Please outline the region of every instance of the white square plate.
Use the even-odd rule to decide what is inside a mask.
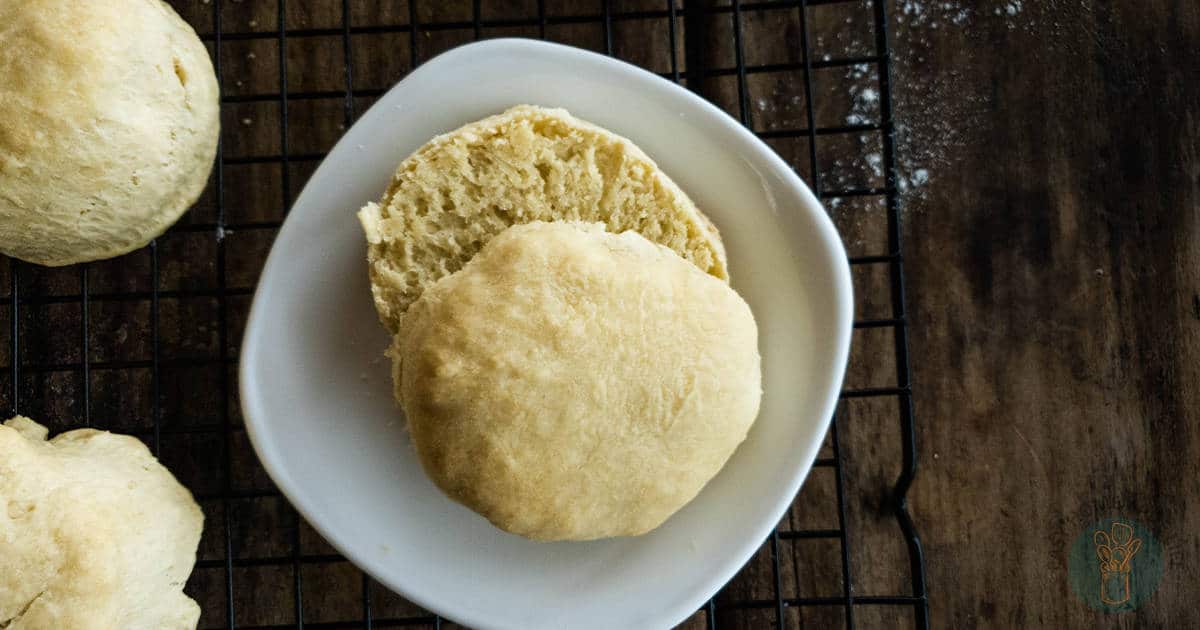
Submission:
[[[476,628],[658,628],[672,626],[696,610],[748,560],[784,513],[816,457],[837,399],[853,326],[850,272],[839,238],[817,199],[774,152],[730,117],[690,92],[641,69],[597,54],[543,42],[509,39],[466,45],[429,60],[387,93],[347,132],[308,182],[280,231],[259,281],[241,352],[240,390],[248,433],[268,473],[304,517],[345,556],[382,583],[427,609]],[[386,333],[377,322],[368,287],[364,239],[354,213],[365,202],[378,199],[398,163],[433,136],[521,103],[560,107],[633,140],[665,170],[718,226],[727,248],[733,285],[750,304],[759,324],[765,392],[758,422],[728,464],[694,501],[647,536],[580,543],[535,543],[498,531],[477,515],[445,498],[424,475],[410,445],[391,392]]]

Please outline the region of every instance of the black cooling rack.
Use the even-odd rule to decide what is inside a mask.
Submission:
[[[333,0],[172,0],[209,46],[222,87],[222,146],[207,193],[181,222],[149,247],[115,260],[52,270],[10,260],[1,273],[9,368],[0,380],[8,408],[46,422],[55,431],[94,426],[138,435],[192,489],[206,514],[206,528],[188,593],[202,605],[201,628],[363,628],[452,626],[375,584],[332,550],[292,511],[257,465],[242,428],[236,393],[237,345],[258,270],[293,197],[337,136],[394,81],[434,53],[465,41],[494,36],[536,37],[587,47],[638,63],[716,102],[777,148],[830,208],[849,246],[858,302],[854,352],[841,404],[826,444],[795,506],[738,577],[683,625],[690,628],[845,627],[929,627],[922,550],[904,501],[916,467],[900,234],[900,187],[895,158],[887,0],[564,2],[521,0],[464,2]]]

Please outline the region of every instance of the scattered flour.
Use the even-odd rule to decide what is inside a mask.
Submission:
[[[957,38],[968,43],[997,28],[1026,28],[1033,16],[1024,14],[1039,9],[1026,0],[887,0],[891,27],[892,77],[891,103],[895,121],[894,154],[895,184],[903,207],[918,207],[937,177],[951,174],[954,156],[982,112],[989,110],[989,96],[974,82],[964,80],[965,69],[939,67],[934,73],[927,66],[937,46],[956,45]],[[861,133],[831,135],[825,150],[833,152],[822,165],[821,187],[824,191],[882,187],[887,184],[888,158],[882,136],[876,128],[882,119],[883,104],[877,64],[865,63],[833,68],[844,73],[842,86],[831,94],[823,90],[819,99],[842,99],[843,124],[852,130],[861,128]],[[877,54],[871,35],[875,0],[861,0],[859,21],[840,32],[815,36],[815,48],[823,62]],[[887,207],[878,196],[827,197],[824,202],[837,221],[856,225],[858,234],[873,210]],[[964,55],[985,54],[987,49],[964,44]],[[1082,0],[1046,0],[1053,4],[1071,4]],[[846,243],[854,249],[864,243]]]
[[[995,15],[1003,15],[1014,16],[1021,12],[1022,8],[1023,8],[1021,0],[1014,0],[1005,3],[1003,7],[997,7],[995,11]]]
[[[898,13],[893,20],[898,24],[933,29],[944,28],[948,26],[966,26],[978,14],[1012,17],[1018,16],[1024,9],[1024,0],[982,0],[978,1],[960,0],[951,1],[945,0],[897,0]]]
[[[928,72],[922,72],[933,37],[954,36],[941,30],[968,31],[982,26],[985,21],[1001,20],[1007,28],[1016,28],[1022,24],[1022,14],[1026,9],[1026,0],[896,0],[892,6],[892,25],[891,44],[895,53],[892,72],[896,84],[893,90],[893,111],[896,119],[895,154],[897,177],[896,185],[904,199],[923,198],[927,186],[948,164],[951,147],[960,141],[972,111],[981,107],[985,96],[964,92],[959,74],[953,70],[940,76],[930,77]],[[880,116],[878,85],[874,66],[850,66],[845,77],[853,82],[850,108],[845,120],[847,125],[863,125],[878,121]],[[884,175],[882,155],[873,138],[865,135],[861,140],[865,166],[876,178]],[[920,117],[920,126],[911,126],[905,123],[911,117]],[[864,0],[864,7],[872,6],[872,0]]]

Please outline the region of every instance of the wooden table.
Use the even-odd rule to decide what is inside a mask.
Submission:
[[[1200,4],[1181,0],[1108,3],[890,0],[905,261],[920,464],[909,506],[925,545],[932,627],[1187,627],[1197,625],[1191,602],[1200,556],[1200,197]],[[421,610],[365,578],[298,519],[257,464],[240,424],[233,364],[253,284],[286,206],[347,124],[417,61],[478,36],[542,36],[536,1],[482,2],[483,19],[518,21],[475,30],[472,3],[338,0],[291,1],[281,15],[291,35],[283,52],[273,36],[282,12],[271,0],[172,0],[215,50],[214,17],[220,15],[224,135],[223,196],[211,189],[177,227],[148,249],[108,262],[59,270],[0,264],[6,307],[0,315],[0,346],[9,348],[13,314],[20,340],[19,372],[0,370],[0,401],[63,431],[86,423],[140,435],[198,496],[208,521],[189,591],[203,605],[202,627],[315,624],[358,628],[367,596],[375,621],[413,618],[417,628],[434,624]],[[752,125],[805,177],[812,173],[808,140],[786,132],[807,126],[802,47],[806,34],[817,61],[870,55],[875,48],[868,4],[811,2],[805,23],[788,3],[743,4],[739,52],[731,9],[706,18],[678,9],[674,47],[664,1],[612,1],[610,30],[597,18],[607,5],[597,0],[545,2],[550,19],[547,38],[614,54],[664,74],[744,63],[767,71],[686,79],[686,84]],[[855,597],[913,592],[908,553],[887,500],[901,466],[895,402],[856,398],[839,407],[849,572]],[[1067,549],[1091,522],[1115,516],[1136,519],[1154,533],[1165,549],[1164,580],[1153,598],[1136,613],[1114,616],[1091,612],[1067,587]],[[881,135],[868,129],[879,117],[878,85],[869,63],[814,69],[812,116],[817,127],[851,129],[820,136],[816,154],[824,188],[884,187]],[[735,607],[740,601],[843,596],[840,543],[836,540],[782,540],[777,574],[767,545],[717,598],[720,628],[772,628],[777,610]],[[886,252],[886,208],[879,197],[862,196],[828,203],[852,257]],[[894,331],[883,327],[857,330],[845,385],[859,389],[896,386]],[[828,467],[815,469],[780,528],[819,531],[839,527],[836,477]],[[858,318],[888,317],[887,266],[855,267]],[[800,606],[782,610],[785,626],[839,627],[846,622],[842,607]],[[857,627],[912,627],[912,607],[855,605]],[[357,29],[344,47],[345,27],[411,22],[452,24],[417,32]],[[685,627],[707,627],[704,611]],[[281,70],[291,97],[279,99]],[[23,301],[12,309],[12,285]]]
[[[1153,0],[1144,2],[1027,2],[1017,19],[974,20],[970,29],[923,30],[922,42],[897,39],[901,59],[925,58],[902,66],[897,115],[928,140],[954,128],[925,193],[910,200],[905,217],[915,387],[923,461],[911,504],[926,547],[934,627],[1195,627],[1200,620],[1193,601],[1200,583],[1200,257],[1200,3]],[[1139,611],[1118,616],[1090,611],[1072,594],[1067,581],[1067,549],[1092,521],[1118,516],[1135,519],[1154,533],[1166,551],[1162,586]]]

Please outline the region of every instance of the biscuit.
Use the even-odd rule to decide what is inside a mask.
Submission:
[[[642,534],[653,529],[697,495],[743,441],[758,412],[761,395],[761,371],[755,320],[747,304],[723,281],[634,232],[607,233],[601,224],[533,223],[512,227],[492,239],[467,265],[427,289],[406,314],[392,348],[396,394],[405,411],[416,452],[428,476],[450,497],[479,513],[503,530],[538,540],[581,540]]]
[[[723,280],[727,277],[725,253],[716,229],[683,192],[642,151],[626,139],[570,115],[564,110],[522,105],[435,138],[401,163],[380,203],[370,203],[358,213],[367,238],[371,285],[379,318],[392,333],[397,332],[401,314],[428,286],[463,267],[490,239],[512,225],[537,221],[603,222],[612,233],[634,230],[649,240],[667,246],[705,272]]]
[[[0,182],[0,253],[39,264],[56,266],[113,257],[141,247],[166,230],[196,201],[207,183],[217,145],[219,126],[218,85],[206,48],[189,25],[160,0],[6,0],[0,3]]]
[[[0,426],[0,626],[12,630],[90,629],[119,630],[172,630],[195,629],[200,607],[181,592],[194,564],[204,516],[187,489],[178,483],[137,438],[88,429],[69,431],[47,441],[47,429],[19,415]]]

